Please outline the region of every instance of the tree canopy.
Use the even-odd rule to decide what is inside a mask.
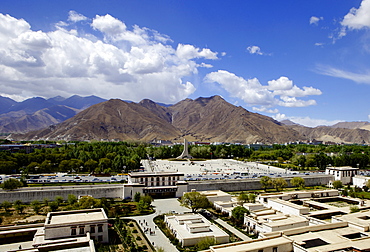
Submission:
[[[1,187],[5,190],[12,190],[16,189],[20,187],[22,187],[23,183],[17,179],[11,178],[10,178],[6,180],[1,184]]]
[[[292,186],[298,187],[299,189],[303,189],[305,186],[305,180],[303,178],[299,177],[294,177],[290,182]]]
[[[186,193],[182,196],[180,201],[181,205],[186,207],[191,208],[192,212],[196,212],[197,210],[202,208],[206,208],[210,206],[210,203],[206,196],[199,193],[200,192],[192,191],[194,192],[190,192]]]

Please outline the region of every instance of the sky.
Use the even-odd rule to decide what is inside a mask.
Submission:
[[[341,121],[370,121],[370,0],[313,0],[307,1],[285,0],[184,1],[166,0],[123,1],[119,0],[65,0],[61,1],[39,0],[0,0],[0,95],[19,101],[32,97],[52,98],[59,95],[67,98],[73,95],[87,96],[94,95],[107,99],[116,98],[138,102],[144,98],[167,104],[174,104],[186,98],[194,99],[219,95],[232,104],[280,120],[287,119],[306,126],[331,125]]]

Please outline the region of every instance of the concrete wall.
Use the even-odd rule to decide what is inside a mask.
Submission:
[[[46,198],[50,200],[54,200],[56,196],[62,196],[66,201],[70,193],[76,196],[84,196],[89,195],[95,198],[123,198],[123,189],[121,184],[106,184],[104,185],[73,186],[43,187],[22,188],[11,191],[0,190],[0,202],[8,201],[13,202],[17,200],[20,200],[25,203],[30,202],[37,200],[41,201]]]
[[[42,201],[46,198],[50,200],[54,200],[56,196],[62,196],[66,201],[69,194],[80,196],[90,195],[95,198],[122,198],[130,193],[130,188],[126,188],[125,193],[122,184],[106,184],[102,185],[59,186],[24,188],[17,189],[12,191],[7,191],[0,189],[0,203],[6,201],[13,202],[20,199],[23,202],[31,202],[34,200]],[[200,181],[188,182],[187,192],[193,189],[197,191],[208,191],[212,190],[233,191],[240,191],[257,190],[261,189],[260,178],[256,179],[218,180]],[[303,175],[306,186],[326,185],[329,181],[334,179],[332,175]],[[181,186],[181,187],[177,194],[182,194],[186,186]],[[292,178],[285,178],[289,182]]]
[[[258,190],[262,189],[260,181],[260,177],[255,179],[247,179],[225,180],[220,180],[198,181],[188,181],[188,191],[194,189],[198,191],[220,190],[225,191],[239,191]],[[313,186],[326,185],[331,180],[333,180],[333,175],[327,175],[323,174],[321,175],[304,175],[300,176],[305,180],[305,186]],[[294,177],[288,177],[284,179],[286,179],[290,186],[290,180]]]

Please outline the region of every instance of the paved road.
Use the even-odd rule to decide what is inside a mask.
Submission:
[[[247,241],[252,240],[252,239],[235,228],[230,225],[226,222],[219,218],[214,220],[215,222],[227,229],[232,233],[236,235],[238,237],[244,241]]]
[[[142,216],[135,216],[129,218],[136,220],[143,232],[146,229],[150,229],[156,233],[154,235],[150,235],[149,232],[145,234],[149,240],[155,247],[159,247],[163,248],[165,252],[174,252],[178,251],[176,248],[160,230],[160,229],[156,227],[155,223],[153,222],[153,218],[161,214],[165,213],[169,213],[170,211],[174,211],[181,214],[185,212],[190,212],[190,209],[180,206],[180,205],[176,198],[172,198],[168,199],[155,199],[152,204],[155,208],[156,212],[150,215]]]

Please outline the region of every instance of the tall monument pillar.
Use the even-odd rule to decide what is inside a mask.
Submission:
[[[176,158],[178,159],[182,159],[186,158],[189,159],[193,158],[188,152],[188,143],[186,139],[184,137],[184,148],[182,154],[178,157]]]

